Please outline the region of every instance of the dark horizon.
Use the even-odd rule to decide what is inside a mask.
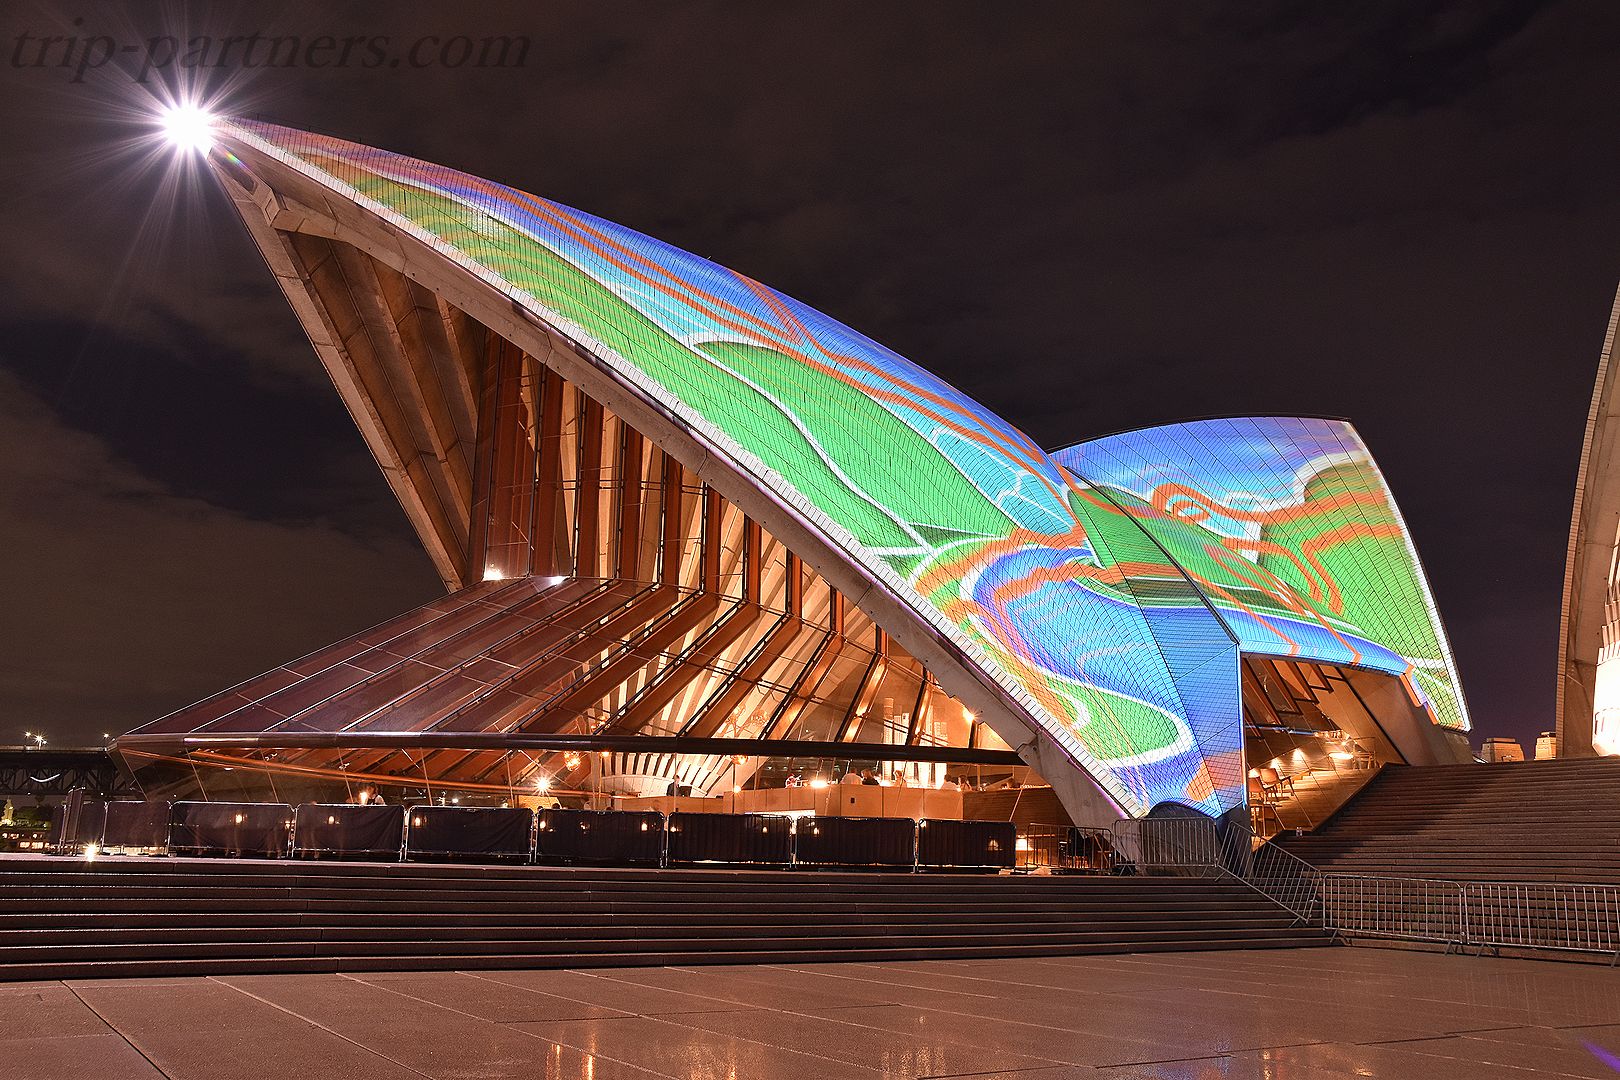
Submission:
[[[1427,568],[1481,739],[1551,730],[1562,566],[1583,424],[1620,268],[1615,98],[1608,88],[1620,17],[1601,4],[1434,4],[1305,15],[1279,4],[1214,15],[1066,5],[1023,5],[1016,20],[986,6],[824,7],[815,14],[714,8],[512,11],[403,4],[379,17],[352,5],[242,7],[176,23],[209,34],[530,36],[528,63],[508,69],[255,67],[222,105],[421,157],[553,197],[715,259],[823,310],[946,378],[1051,448],[1109,432],[1213,414],[1327,414],[1351,418],[1385,471]],[[1,20],[10,168],[0,173],[10,239],[0,338],[1,542],[7,551],[0,745],[41,729],[60,746],[119,732],[431,599],[442,586],[234,213],[210,182],[163,191],[172,160],[137,169],[141,88],[112,64],[88,73],[16,63],[18,35],[94,31],[136,43],[165,32],[100,5],[9,10]]]

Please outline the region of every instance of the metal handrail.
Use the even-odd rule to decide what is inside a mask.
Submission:
[[[1288,851],[1257,836],[1251,829],[1229,818],[1220,820],[1203,817],[1122,819],[1114,824],[1122,862],[1143,873],[1187,874],[1230,877],[1254,889],[1305,922],[1317,925],[1321,922],[1321,871]]]

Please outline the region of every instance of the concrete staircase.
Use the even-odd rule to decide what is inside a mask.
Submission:
[[[1281,835],[1276,842],[1323,871],[1460,880],[1620,883],[1620,758],[1424,767],[1387,766],[1322,827],[1305,836]]]
[[[1327,944],[1327,939],[1240,883],[1200,879],[706,870],[641,870],[322,862],[121,858],[85,860],[8,857],[0,860],[0,980],[242,973],[564,967],[1030,956],[1161,950],[1279,947]]]

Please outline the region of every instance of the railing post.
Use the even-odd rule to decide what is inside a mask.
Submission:
[[[1467,900],[1467,886],[1463,883],[1457,883],[1458,895],[1458,921],[1457,932],[1459,952],[1465,953],[1469,943],[1469,908]]]

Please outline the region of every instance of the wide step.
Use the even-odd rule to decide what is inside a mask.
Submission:
[[[656,870],[118,858],[87,861],[26,858],[0,860],[0,980],[95,976],[639,965],[1068,955],[1173,949],[1287,947],[1328,942],[1267,899],[1237,882],[1149,877],[1035,877],[782,871]]]
[[[1465,881],[1550,882],[1620,885],[1620,758],[1427,767],[1387,766],[1321,828],[1304,836],[1281,835],[1277,842],[1303,860],[1327,872]]]

